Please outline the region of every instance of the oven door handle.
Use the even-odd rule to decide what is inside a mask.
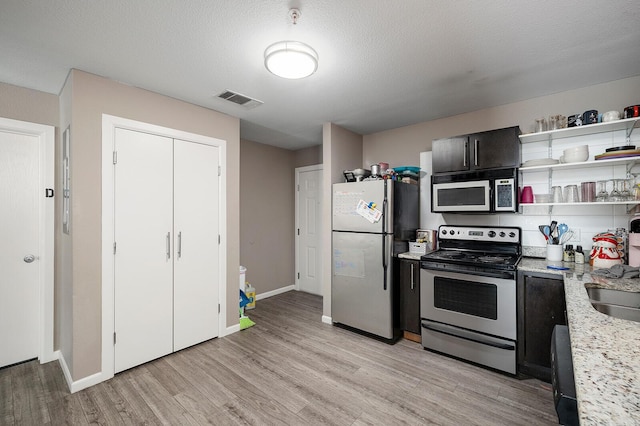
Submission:
[[[441,325],[424,321],[422,323],[422,327],[429,330],[451,336],[459,338],[481,344],[494,347],[505,350],[515,350],[515,345],[507,344],[503,343],[499,343],[485,339],[475,334],[472,336],[466,333],[458,332],[454,329],[445,325]]]

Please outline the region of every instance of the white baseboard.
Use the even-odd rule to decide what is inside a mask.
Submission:
[[[291,284],[293,285],[291,285],[274,290],[267,292],[256,294],[256,301],[270,297],[287,292],[293,290],[295,290],[295,285]]]
[[[324,315],[322,317],[322,322],[328,324],[333,324],[332,321],[332,317]]]
[[[295,285],[292,285],[284,287],[278,289],[267,292],[256,294],[256,301],[264,299],[280,294],[293,290],[295,290]],[[241,325],[237,324],[226,328],[223,333],[225,333],[218,337],[224,337],[240,331],[240,326]],[[251,310],[246,310],[244,314],[250,314]]]
[[[60,351],[56,351],[58,358],[60,364],[66,381],[69,389],[71,393],[74,393],[92,386],[102,382],[106,380],[101,372],[93,374],[76,381],[73,381],[70,371],[62,353]]]
[[[220,336],[218,337],[224,337],[235,333],[239,331],[240,331],[240,326],[241,325],[238,324],[228,327],[225,328],[223,334]]]
[[[40,364],[44,364],[53,361],[58,360],[60,356],[60,352],[51,350],[52,351],[46,351],[39,359]]]

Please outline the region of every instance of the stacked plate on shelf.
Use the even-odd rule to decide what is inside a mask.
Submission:
[[[522,165],[522,167],[527,167],[542,166],[558,164],[560,160],[549,158],[543,158],[539,159],[534,159],[525,161]]]
[[[595,156],[595,160],[608,159],[623,158],[627,158],[640,156],[640,149],[636,149],[636,146],[632,145],[625,145],[606,149],[606,152]]]

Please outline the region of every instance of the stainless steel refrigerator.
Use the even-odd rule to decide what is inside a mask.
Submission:
[[[332,247],[332,282],[331,303],[332,321],[393,342],[400,334],[397,308],[397,285],[393,281],[393,256],[408,251],[408,241],[414,238],[419,222],[419,198],[417,185],[388,180],[374,180],[350,183],[333,184]]]

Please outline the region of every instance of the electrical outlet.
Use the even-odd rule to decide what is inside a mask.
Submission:
[[[581,240],[581,236],[580,229],[572,229],[573,233],[572,237],[567,241],[570,242],[578,242],[578,244]]]

